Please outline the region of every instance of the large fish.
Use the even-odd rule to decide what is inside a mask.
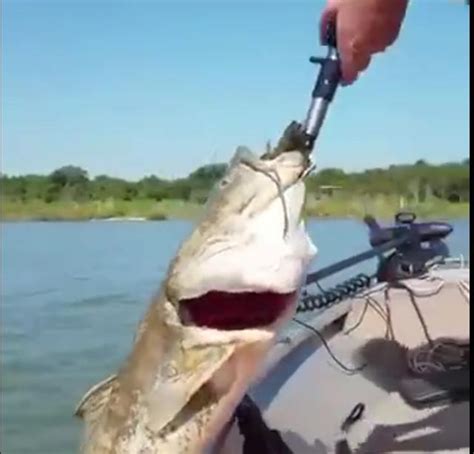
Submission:
[[[297,151],[267,154],[259,158],[246,149],[238,148],[224,176],[210,194],[203,218],[184,242],[170,265],[167,275],[138,328],[131,352],[118,372],[90,389],[77,406],[76,414],[86,422],[82,451],[88,454],[178,454],[207,452],[223,432],[244,394],[261,373],[263,359],[273,344],[277,332],[294,314],[299,292],[316,249],[307,234],[301,217],[305,194],[304,179],[311,169],[307,154]]]

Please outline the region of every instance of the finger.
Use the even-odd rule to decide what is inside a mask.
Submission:
[[[348,85],[354,82],[357,78],[358,71],[354,62],[351,57],[345,59],[341,59],[341,69],[342,85]]]
[[[371,53],[367,46],[363,44],[357,45],[357,40],[353,45],[353,50],[352,59],[354,68],[357,73],[358,74],[363,71],[369,66],[371,59]]]
[[[327,31],[329,24],[336,21],[337,11],[334,7],[327,7],[323,12],[321,17],[320,24],[320,40],[321,44],[325,44],[326,36]]]
[[[362,55],[356,60],[354,65],[357,69],[357,73],[360,73],[364,71],[369,66],[371,59],[370,55],[366,54]]]
[[[338,48],[341,65],[341,73],[343,81],[347,84],[353,83],[357,77],[358,70],[357,69],[356,55],[358,51],[357,49],[357,45],[354,39],[354,34],[352,31],[341,26],[337,30],[337,34]]]
[[[401,29],[401,21],[399,18],[395,17],[396,18],[392,18],[387,35],[387,47],[393,44],[397,39],[400,33]]]
[[[349,50],[342,60],[342,64],[341,68],[343,78],[348,84],[356,80],[360,72],[364,71],[369,66],[371,59],[371,52],[368,50],[366,45],[359,41],[353,40],[350,46],[348,46]]]

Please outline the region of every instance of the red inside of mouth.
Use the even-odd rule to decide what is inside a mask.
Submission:
[[[295,292],[280,294],[272,292],[257,292],[231,293],[216,291],[211,291],[197,298],[187,299],[180,302],[186,309],[194,324],[224,330],[233,330],[266,326],[274,323],[292,303],[295,296]]]

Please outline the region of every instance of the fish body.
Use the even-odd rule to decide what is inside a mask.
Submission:
[[[281,153],[270,158],[258,158],[246,149],[238,148],[224,176],[216,185],[209,197],[203,217],[179,249],[160,288],[139,325],[131,351],[117,373],[91,388],[79,402],[75,414],[83,419],[85,426],[82,448],[83,454],[191,454],[208,452],[233,416],[234,410],[248,389],[260,376],[263,360],[274,342],[278,331],[294,314],[300,289],[316,249],[307,234],[301,217],[305,194],[304,178],[308,172],[309,162],[305,154],[298,151]]]

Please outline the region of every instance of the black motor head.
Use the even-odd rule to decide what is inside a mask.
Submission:
[[[382,228],[372,216],[366,216],[364,220],[370,231],[370,243],[372,247],[376,247],[386,243],[405,234],[410,233],[415,241],[419,243],[440,240],[444,239],[453,231],[453,227],[449,223],[441,222],[428,222],[420,223],[416,222],[416,214],[408,212],[400,212],[395,215],[395,226]]]
[[[450,224],[442,222],[428,222],[420,223],[416,222],[416,214],[403,212],[395,215],[395,225],[387,228],[381,228],[374,219],[366,222],[370,230],[370,243],[373,247],[380,246],[394,239],[406,237],[406,241],[399,244],[390,256],[380,261],[377,276],[379,281],[396,281],[419,276],[426,272],[429,264],[433,259],[449,256],[449,249],[443,240],[454,230]]]

